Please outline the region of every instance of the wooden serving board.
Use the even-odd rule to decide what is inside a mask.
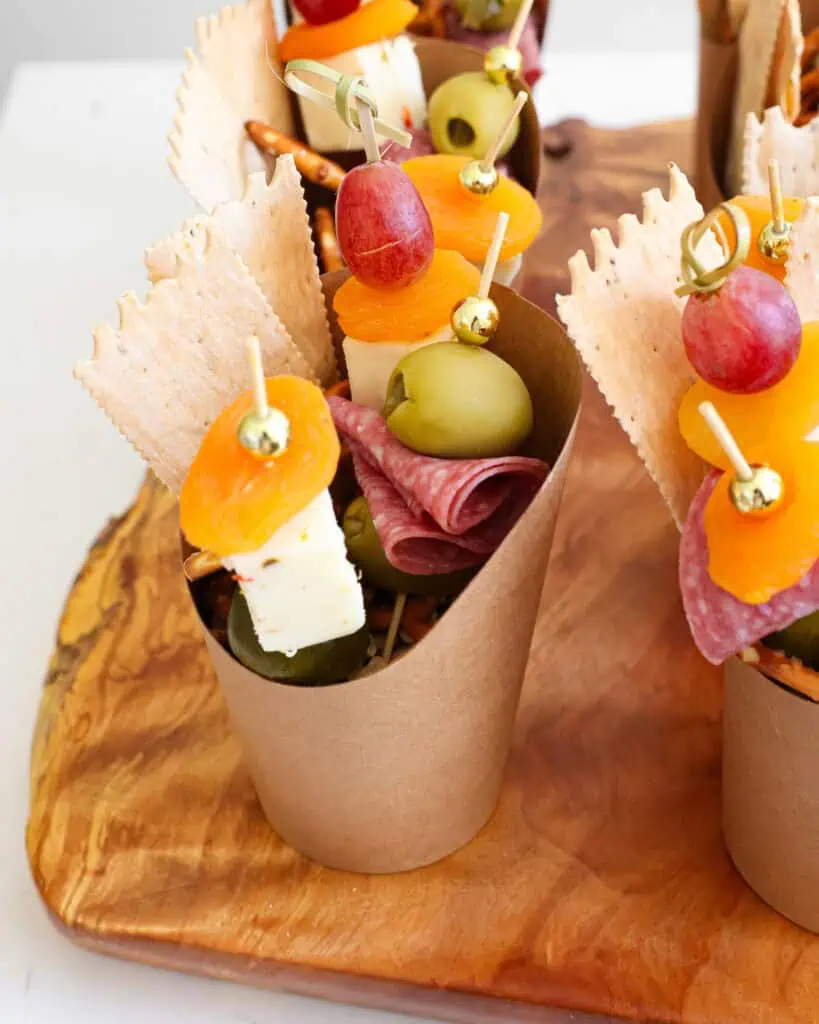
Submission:
[[[52,918],[71,939],[89,948],[168,967],[459,1021],[568,1020],[549,1006],[631,1018],[701,1024],[808,1024],[819,1019],[819,942],[762,905],[732,869],[721,840],[719,814],[721,676],[694,652],[676,591],[676,532],[653,486],[591,384],[535,639],[504,796],[493,820],[470,846],[437,866],[398,877],[359,877],[325,870],[299,857],[272,834],[258,809],[178,573],[176,509],[165,494],[147,482],[132,509],[100,535],[67,601],[34,742],[28,852],[34,878]],[[564,283],[565,259],[588,240],[588,229],[638,207],[639,192],[663,181],[669,157],[689,166],[689,126],[674,125],[607,134],[573,121],[547,133],[542,199],[547,232],[536,248],[526,292],[542,302]]]

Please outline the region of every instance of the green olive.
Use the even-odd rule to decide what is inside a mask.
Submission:
[[[790,626],[765,638],[766,646],[776,650],[780,650],[790,657],[798,658],[804,664],[813,669],[819,669],[819,610],[796,621]]]
[[[291,656],[278,652],[265,652],[259,644],[246,600],[238,587],[232,602],[227,625],[228,641],[231,651],[239,662],[252,671],[268,679],[300,685],[325,685],[346,680],[364,665],[370,640],[368,629],[363,627],[355,633],[303,648]]]
[[[453,342],[443,342],[417,349],[399,361],[390,379],[383,415],[391,432],[406,446],[422,454],[452,458],[471,458],[501,456],[514,453],[531,433],[533,422],[532,402],[524,381],[511,366],[485,348]]]
[[[455,0],[455,5],[462,19],[464,27],[485,32],[497,32],[511,28],[521,4],[521,0]]]
[[[513,91],[505,84],[493,84],[482,70],[460,74],[443,82],[431,96],[428,108],[428,120],[434,146],[439,153],[453,154],[482,159],[487,153],[506,122],[514,104]],[[518,117],[499,151],[498,158],[505,156],[513,146],[518,136],[520,124]]]
[[[396,593],[406,593],[412,595],[452,596],[460,592],[474,575],[476,571],[471,569],[447,574],[431,575],[415,575],[405,573],[397,569],[389,562],[378,537],[366,498],[361,496],[353,501],[345,512],[343,526],[349,557],[361,570],[366,581],[376,587]]]

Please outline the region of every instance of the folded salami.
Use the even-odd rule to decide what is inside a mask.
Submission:
[[[356,477],[370,505],[375,526],[390,563],[403,571],[420,575],[447,572],[481,563],[496,549],[520,517],[547,476],[548,467],[540,460],[515,455],[495,458],[448,459],[425,456],[412,451],[395,438],[378,412],[339,397],[329,399],[336,428],[353,454]]]
[[[679,558],[679,579],[685,612],[696,644],[705,657],[714,664],[718,664],[737,652],[756,643],[771,633],[787,628],[795,621],[819,609],[819,562],[798,582],[779,592],[770,600],[762,604],[749,604],[738,599],[714,583],[709,573],[709,555],[704,520],[705,508],[722,473],[715,470],[708,474],[692,503],[682,533]]]

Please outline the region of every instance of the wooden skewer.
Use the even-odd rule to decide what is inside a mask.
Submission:
[[[732,466],[739,481],[747,482],[752,479],[753,473],[749,464],[744,457],[736,441],[712,402],[705,401],[699,404],[698,409]]]
[[[401,620],[403,616],[407,599],[407,593],[397,594],[389,627],[385,641],[385,645],[382,653],[385,663],[389,663],[392,655]]]
[[[250,367],[255,411],[260,420],[266,418],[269,411],[260,345],[258,338],[253,334],[247,341],[247,350]]]
[[[245,125],[246,132],[257,147],[263,152],[277,156],[288,153],[292,155],[297,168],[302,175],[313,183],[323,186],[333,191],[337,191],[345,176],[345,172],[341,166],[317,153],[305,145],[259,121],[248,121]]]
[[[518,49],[520,40],[526,23],[533,6],[534,0],[523,0],[509,34],[507,41],[507,45],[514,49]]]
[[[482,169],[488,170],[494,166],[500,150],[519,115],[529,98],[527,91],[521,90],[516,96],[513,107],[507,120],[481,162]]]
[[[478,298],[487,298],[497,265],[510,218],[506,212],[502,211],[498,215],[492,240],[483,266],[478,292]]]
[[[786,224],[778,162],[774,157],[768,162],[768,178],[774,230],[778,235],[786,231]]]
[[[367,162],[372,163],[380,160],[380,155],[377,136],[375,130],[373,114],[369,106],[362,100],[356,98],[356,102]]]

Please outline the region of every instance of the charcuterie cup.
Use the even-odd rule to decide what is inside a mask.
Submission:
[[[696,173],[695,182],[697,194],[705,209],[712,208],[739,189],[737,168],[737,187],[732,188],[728,180],[728,161],[733,128],[734,106],[740,56],[738,40],[724,41],[709,37],[708,27],[703,23],[700,36],[699,79],[696,131]],[[819,25],[819,0],[800,0],[801,21],[804,34]],[[758,65],[758,54],[752,53],[751,59]],[[767,6],[778,17],[772,5]]]
[[[725,666],[725,693],[723,772],[723,827],[726,844],[734,864],[752,889],[773,908],[805,929],[819,933],[819,745],[819,703],[765,675],[753,666],[733,657]]]
[[[544,312],[505,287],[495,286],[491,293],[500,310],[501,330],[492,347],[522,375],[534,400],[535,426],[525,451],[546,460],[551,468],[547,479],[508,537],[425,638],[386,668],[348,682],[318,688],[272,682],[243,667],[203,624],[205,640],[264,812],[275,831],[296,849],[328,867],[366,873],[401,872],[435,862],[469,842],[488,821],[497,803],[579,412],[581,385],[580,363],[562,328]],[[347,275],[339,273],[322,278],[331,319],[331,297]],[[336,345],[342,333],[333,322]]]
[[[209,212],[216,204],[243,197],[248,175],[263,168],[266,163],[246,134],[245,125],[248,120],[259,120],[288,136],[304,138],[297,98],[290,93],[276,67],[276,32],[268,5],[261,0],[252,0],[245,4],[225,8],[217,15],[197,22],[198,53],[189,55],[189,65],[178,93],[177,112],[171,136],[171,168],[196,201]],[[427,98],[444,80],[465,72],[483,70],[485,55],[478,49],[444,39],[418,37],[413,39]],[[534,102],[528,102],[520,117],[520,133],[507,158],[514,176],[534,196],[539,182],[541,151],[540,129]],[[347,169],[364,160],[363,149],[326,154]],[[326,203],[333,198],[327,191],[306,185],[309,204]]]

